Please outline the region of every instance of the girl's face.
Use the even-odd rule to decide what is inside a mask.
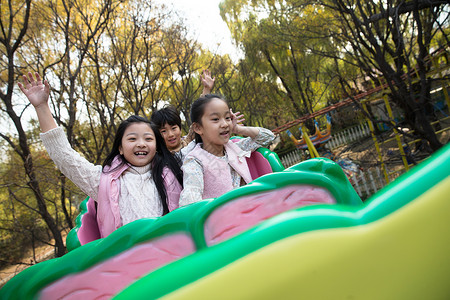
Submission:
[[[177,125],[170,125],[166,123],[160,128],[160,132],[162,136],[169,151],[178,151],[181,145],[181,130],[179,126]]]
[[[119,153],[124,156],[127,161],[132,165],[137,167],[141,167],[146,165],[150,163],[153,159],[156,153],[156,140],[155,135],[149,124],[141,122],[143,123],[134,123],[127,127],[122,138],[121,145],[119,148]]]
[[[214,98],[205,105],[204,113],[201,119],[201,124],[196,123],[194,127],[195,132],[199,134],[203,141],[203,148],[213,154],[219,156],[223,156],[223,147],[228,141],[231,135],[231,124],[232,126],[231,114],[227,103],[220,99]]]

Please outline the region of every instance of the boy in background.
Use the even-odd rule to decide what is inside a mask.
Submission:
[[[190,129],[188,134],[184,137],[181,136],[181,119],[178,111],[172,106],[167,106],[154,112],[151,117],[151,121],[157,125],[168,149],[177,157],[181,165],[184,157],[195,147],[194,134],[192,130]],[[211,72],[207,69],[205,69],[201,77],[201,81],[203,86],[203,90],[201,96],[202,97],[207,94],[210,94],[214,85],[215,79],[211,77]]]

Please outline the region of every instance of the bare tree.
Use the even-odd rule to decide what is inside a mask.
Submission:
[[[2,51],[2,58],[1,62],[5,76],[0,77],[2,88],[0,92],[0,97],[2,101],[1,109],[8,117],[16,131],[14,137],[5,132],[1,132],[0,136],[14,151],[21,159],[23,163],[22,167],[27,179],[27,185],[33,196],[35,201],[30,208],[42,218],[51,232],[55,242],[55,251],[58,256],[62,256],[65,252],[65,249],[60,230],[54,217],[50,213],[48,208],[46,199],[38,181],[29,139],[23,124],[24,120],[24,110],[22,105],[17,111],[17,106],[13,106],[14,87],[21,72],[19,68],[16,64],[19,54],[19,49],[24,46],[26,40],[26,36],[29,29],[31,12],[31,1],[26,0],[20,3],[9,1],[9,5],[8,18],[0,18],[0,26],[2,29],[0,35],[0,40]],[[15,192],[11,188],[9,196],[23,205],[28,205],[25,201],[15,196]]]
[[[444,37],[448,46],[444,25],[448,23],[448,2],[437,0],[426,1],[416,0],[407,2],[401,1],[364,1],[355,0],[347,1],[337,0],[333,1],[321,1],[321,4],[337,13],[336,23],[338,30],[334,31],[334,37],[345,50],[347,62],[353,63],[361,69],[363,76],[367,76],[377,83],[386,85],[391,99],[404,113],[406,123],[413,129],[416,135],[427,141],[434,151],[442,147],[431,124],[432,109],[430,112],[431,98],[430,93],[434,79],[429,74],[432,64],[431,58],[438,45],[432,43],[437,40],[439,34]],[[395,120],[389,120],[392,124]]]
[[[110,66],[118,69],[114,71],[116,78],[121,79],[119,89],[127,111],[149,117],[152,111],[157,108],[159,102],[165,98],[169,88],[166,83],[168,70],[176,62],[164,46],[171,27],[170,12],[149,2],[141,1],[134,1],[122,15],[123,24],[112,24],[108,28],[108,33],[111,43],[111,48],[116,66]]]
[[[1,63],[6,71],[7,77],[1,82],[4,88],[0,93],[2,104],[1,109],[5,112],[16,131],[16,135],[10,135],[1,131],[0,135],[23,161],[23,169],[28,179],[27,184],[35,199],[35,205],[21,199],[14,190],[10,189],[10,195],[12,199],[38,214],[44,220],[54,239],[56,256],[61,256],[66,252],[61,232],[63,226],[59,219],[60,208],[62,210],[66,224],[71,227],[73,217],[67,207],[70,196],[70,189],[66,184],[64,176],[57,176],[60,180],[60,200],[58,204],[46,196],[42,189],[42,183],[38,179],[39,168],[35,165],[35,154],[31,148],[32,138],[25,128],[27,120],[26,106],[18,105],[14,106],[14,87],[20,74],[29,71],[41,69],[43,73],[48,75],[51,82],[55,84],[54,78],[61,79],[53,90],[51,101],[57,122],[66,128],[69,141],[74,145],[74,127],[78,118],[77,111],[76,85],[82,69],[82,65],[94,37],[101,33],[109,19],[109,15],[114,8],[113,2],[107,0],[93,8],[75,1],[65,2],[42,2],[32,7],[30,0],[21,3],[9,2],[9,18],[1,18],[2,36],[0,40],[4,54]]]
[[[189,130],[190,120],[189,114],[191,105],[194,100],[200,96],[201,92],[200,75],[205,66],[199,62],[203,60],[206,63],[205,59],[201,57],[201,49],[198,43],[187,38],[187,31],[184,26],[180,26],[173,27],[168,36],[165,46],[166,49],[172,49],[171,54],[174,60],[174,64],[170,66],[168,82],[170,87],[170,101],[184,117],[188,121],[184,123],[184,128],[186,132]]]
[[[47,16],[50,30],[54,37],[60,38],[60,42],[62,51],[54,53],[57,59],[52,63],[43,67],[44,74],[49,73],[48,76],[58,78],[58,83],[54,88],[54,97],[51,97],[56,112],[55,117],[59,125],[65,127],[69,143],[74,147],[80,145],[75,130],[76,123],[79,118],[78,108],[79,94],[77,86],[82,86],[80,82],[82,78],[85,61],[88,57],[90,49],[104,32],[108,23],[111,21],[111,16],[120,1],[114,1],[106,0],[86,5],[86,2],[70,1],[63,1],[62,3],[50,0],[47,5],[53,14]],[[66,183],[66,178],[61,176],[60,200],[62,209],[66,219],[69,228],[73,227],[71,215],[68,212],[65,199]],[[67,113],[68,117],[64,117]]]
[[[323,96],[327,87],[324,69],[327,64],[324,58],[313,54],[312,49],[325,47],[331,43],[326,39],[313,38],[309,35],[302,35],[310,26],[317,27],[318,18],[315,10],[303,11],[297,9],[298,3],[294,1],[275,1],[258,0],[254,1],[225,1],[221,6],[221,13],[231,29],[234,38],[245,54],[246,63],[257,68],[261,79],[257,80],[261,86],[260,90],[265,90],[269,85],[276,93],[271,93],[274,110],[282,110],[288,115],[284,118],[278,118],[277,122],[281,122],[296,119],[303,115],[311,114],[315,110],[326,103]],[[264,113],[270,116],[277,114],[274,112]]]

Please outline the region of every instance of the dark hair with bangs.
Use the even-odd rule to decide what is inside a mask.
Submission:
[[[207,104],[214,99],[219,99],[223,101],[228,105],[228,101],[221,96],[216,94],[207,94],[195,100],[191,107],[190,114],[191,122],[193,123],[197,123],[201,125],[201,118],[203,117],[206,105]],[[195,142],[198,143],[202,143],[202,140],[200,135],[196,133],[195,134]]]
[[[157,125],[159,129],[161,128],[166,124],[172,125],[170,126],[177,125],[181,130],[181,120],[180,116],[178,112],[174,106],[169,105],[161,109],[154,112],[151,116],[151,121]]]
[[[167,167],[171,170],[181,185],[183,184],[183,177],[179,162],[176,157],[173,156],[166,146],[163,138],[160,133],[157,125],[145,118],[135,115],[134,115],[121,122],[116,132],[111,152],[104,161],[102,167],[111,166],[112,163],[115,157],[118,157],[121,161],[120,165],[115,169],[119,168],[125,164],[129,164],[123,155],[120,154],[119,148],[120,148],[125,131],[131,124],[138,123],[147,123],[154,133],[156,141],[156,153],[151,163],[152,165],[151,171],[152,173],[152,178],[154,181],[160,197],[163,208],[163,214],[167,214],[169,211],[167,201],[167,194],[164,183],[163,172],[164,168]]]

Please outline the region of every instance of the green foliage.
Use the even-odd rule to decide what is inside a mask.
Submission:
[[[2,258],[0,261],[0,268],[21,262],[29,254],[29,250],[34,246],[40,245],[42,241],[48,240],[48,236],[45,225],[34,215],[34,218],[26,213],[19,213],[16,218],[12,221],[1,220],[2,228],[0,231],[0,257]],[[30,261],[25,261],[25,263],[30,263]]]
[[[0,266],[21,261],[25,254],[29,255],[29,249],[48,242],[49,238],[48,228],[40,216],[35,200],[35,194],[28,184],[29,178],[20,167],[24,163],[18,154],[10,150],[3,154],[6,159],[0,165],[0,229],[1,233],[0,248],[1,261]],[[62,210],[59,193],[61,188],[60,181],[61,175],[40,143],[36,143],[32,148],[35,173],[40,184],[40,188],[49,214],[55,216],[57,226],[62,229],[67,226]],[[70,202],[76,199],[80,199],[85,196],[70,182],[66,187],[66,206],[70,207]],[[30,141],[37,139],[37,130],[32,130],[30,134]],[[71,219],[76,218],[76,211],[71,211]]]
[[[319,51],[330,51],[333,47],[331,38],[316,38],[311,34],[315,30],[328,31],[331,25],[328,20],[331,13],[317,6],[307,6],[301,7],[296,3],[281,1],[224,1],[221,6],[221,13],[232,32],[234,38],[245,52],[245,64],[250,65],[260,79],[257,89],[272,92],[265,92],[272,100],[265,114],[272,117],[282,115],[277,119],[281,124],[317,110],[327,105],[333,92],[330,86],[334,86],[332,80],[335,76],[327,71],[334,61],[323,56],[315,55]],[[277,126],[270,121],[266,126]]]

